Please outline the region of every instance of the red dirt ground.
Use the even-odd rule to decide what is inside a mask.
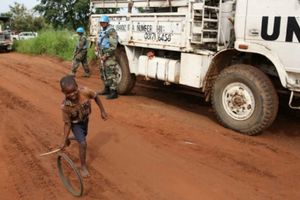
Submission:
[[[248,137],[224,128],[217,123],[209,106],[199,97],[137,86],[133,90],[136,95],[122,96],[117,100],[109,101],[101,97],[109,116],[109,120],[103,122],[94,103],[90,123],[90,129],[88,139],[88,163],[92,177],[84,180],[85,191],[82,199],[121,200],[230,200],[251,199],[296,200],[300,199],[300,146],[299,119],[280,113],[273,125],[261,135],[256,137]],[[60,107],[63,96],[59,88],[59,79],[69,71],[70,63],[47,57],[31,56],[14,53],[1,53],[0,58],[0,147],[0,171],[1,175],[0,186],[1,200],[24,199],[36,200],[45,199],[74,199],[64,188],[58,176],[55,156],[40,157],[39,154],[55,148],[61,143],[63,126]],[[101,85],[96,68],[94,68],[92,77],[88,79],[80,78],[81,70],[78,74],[78,83],[99,91]],[[73,143],[68,150],[78,166],[77,151],[77,144]]]

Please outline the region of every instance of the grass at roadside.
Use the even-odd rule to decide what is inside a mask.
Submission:
[[[32,39],[16,41],[14,45],[17,52],[38,55],[47,55],[56,56],[65,60],[72,60],[74,50],[78,40],[78,37],[76,33],[65,30],[57,30],[59,31],[51,30],[44,30],[39,33],[38,37]],[[88,56],[88,60],[96,58],[92,48],[89,48]]]

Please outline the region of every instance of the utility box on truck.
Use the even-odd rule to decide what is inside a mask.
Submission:
[[[118,31],[119,39],[118,57],[120,65],[119,93],[127,93],[133,88],[136,75],[160,80],[170,83],[179,84],[198,89],[205,94],[206,100],[211,101],[213,108],[220,123],[227,127],[249,135],[256,135],[271,125],[277,114],[279,101],[278,96],[279,91],[290,95],[289,104],[291,108],[300,109],[292,104],[298,99],[300,88],[300,35],[300,0],[283,1],[265,0],[128,0],[115,0],[95,1],[91,0],[91,6],[95,8],[128,8],[129,12],[133,8],[145,8],[143,13],[110,14],[110,24]],[[97,38],[99,28],[98,19],[101,15],[91,15],[91,37]]]

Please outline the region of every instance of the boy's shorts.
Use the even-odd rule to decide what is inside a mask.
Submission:
[[[88,133],[88,124],[89,120],[87,118],[87,120],[80,122],[76,123],[72,123],[71,128],[74,136],[78,143],[80,143],[86,141],[86,137]]]

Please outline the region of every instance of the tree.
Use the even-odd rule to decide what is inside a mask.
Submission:
[[[90,0],[41,0],[41,3],[33,9],[37,11],[45,18],[48,23],[52,24],[54,28],[64,28],[76,30],[77,27],[82,26],[87,30],[89,23],[89,16],[94,13],[103,14],[115,13],[120,9],[114,8],[97,9],[93,11],[90,6]]]
[[[41,0],[41,3],[34,8],[34,10],[38,11],[45,18],[47,22],[53,25],[53,27],[58,28],[71,28],[75,30],[78,26],[82,26],[86,28],[87,28],[89,19],[90,11],[89,0]]]
[[[3,14],[10,17],[11,17],[11,30],[18,31],[16,32],[27,31],[37,31],[46,26],[45,21],[43,18],[44,17],[34,17],[34,14],[27,9],[24,5],[25,4],[20,4],[15,2],[13,6],[8,6],[10,7],[10,11],[6,13]]]

